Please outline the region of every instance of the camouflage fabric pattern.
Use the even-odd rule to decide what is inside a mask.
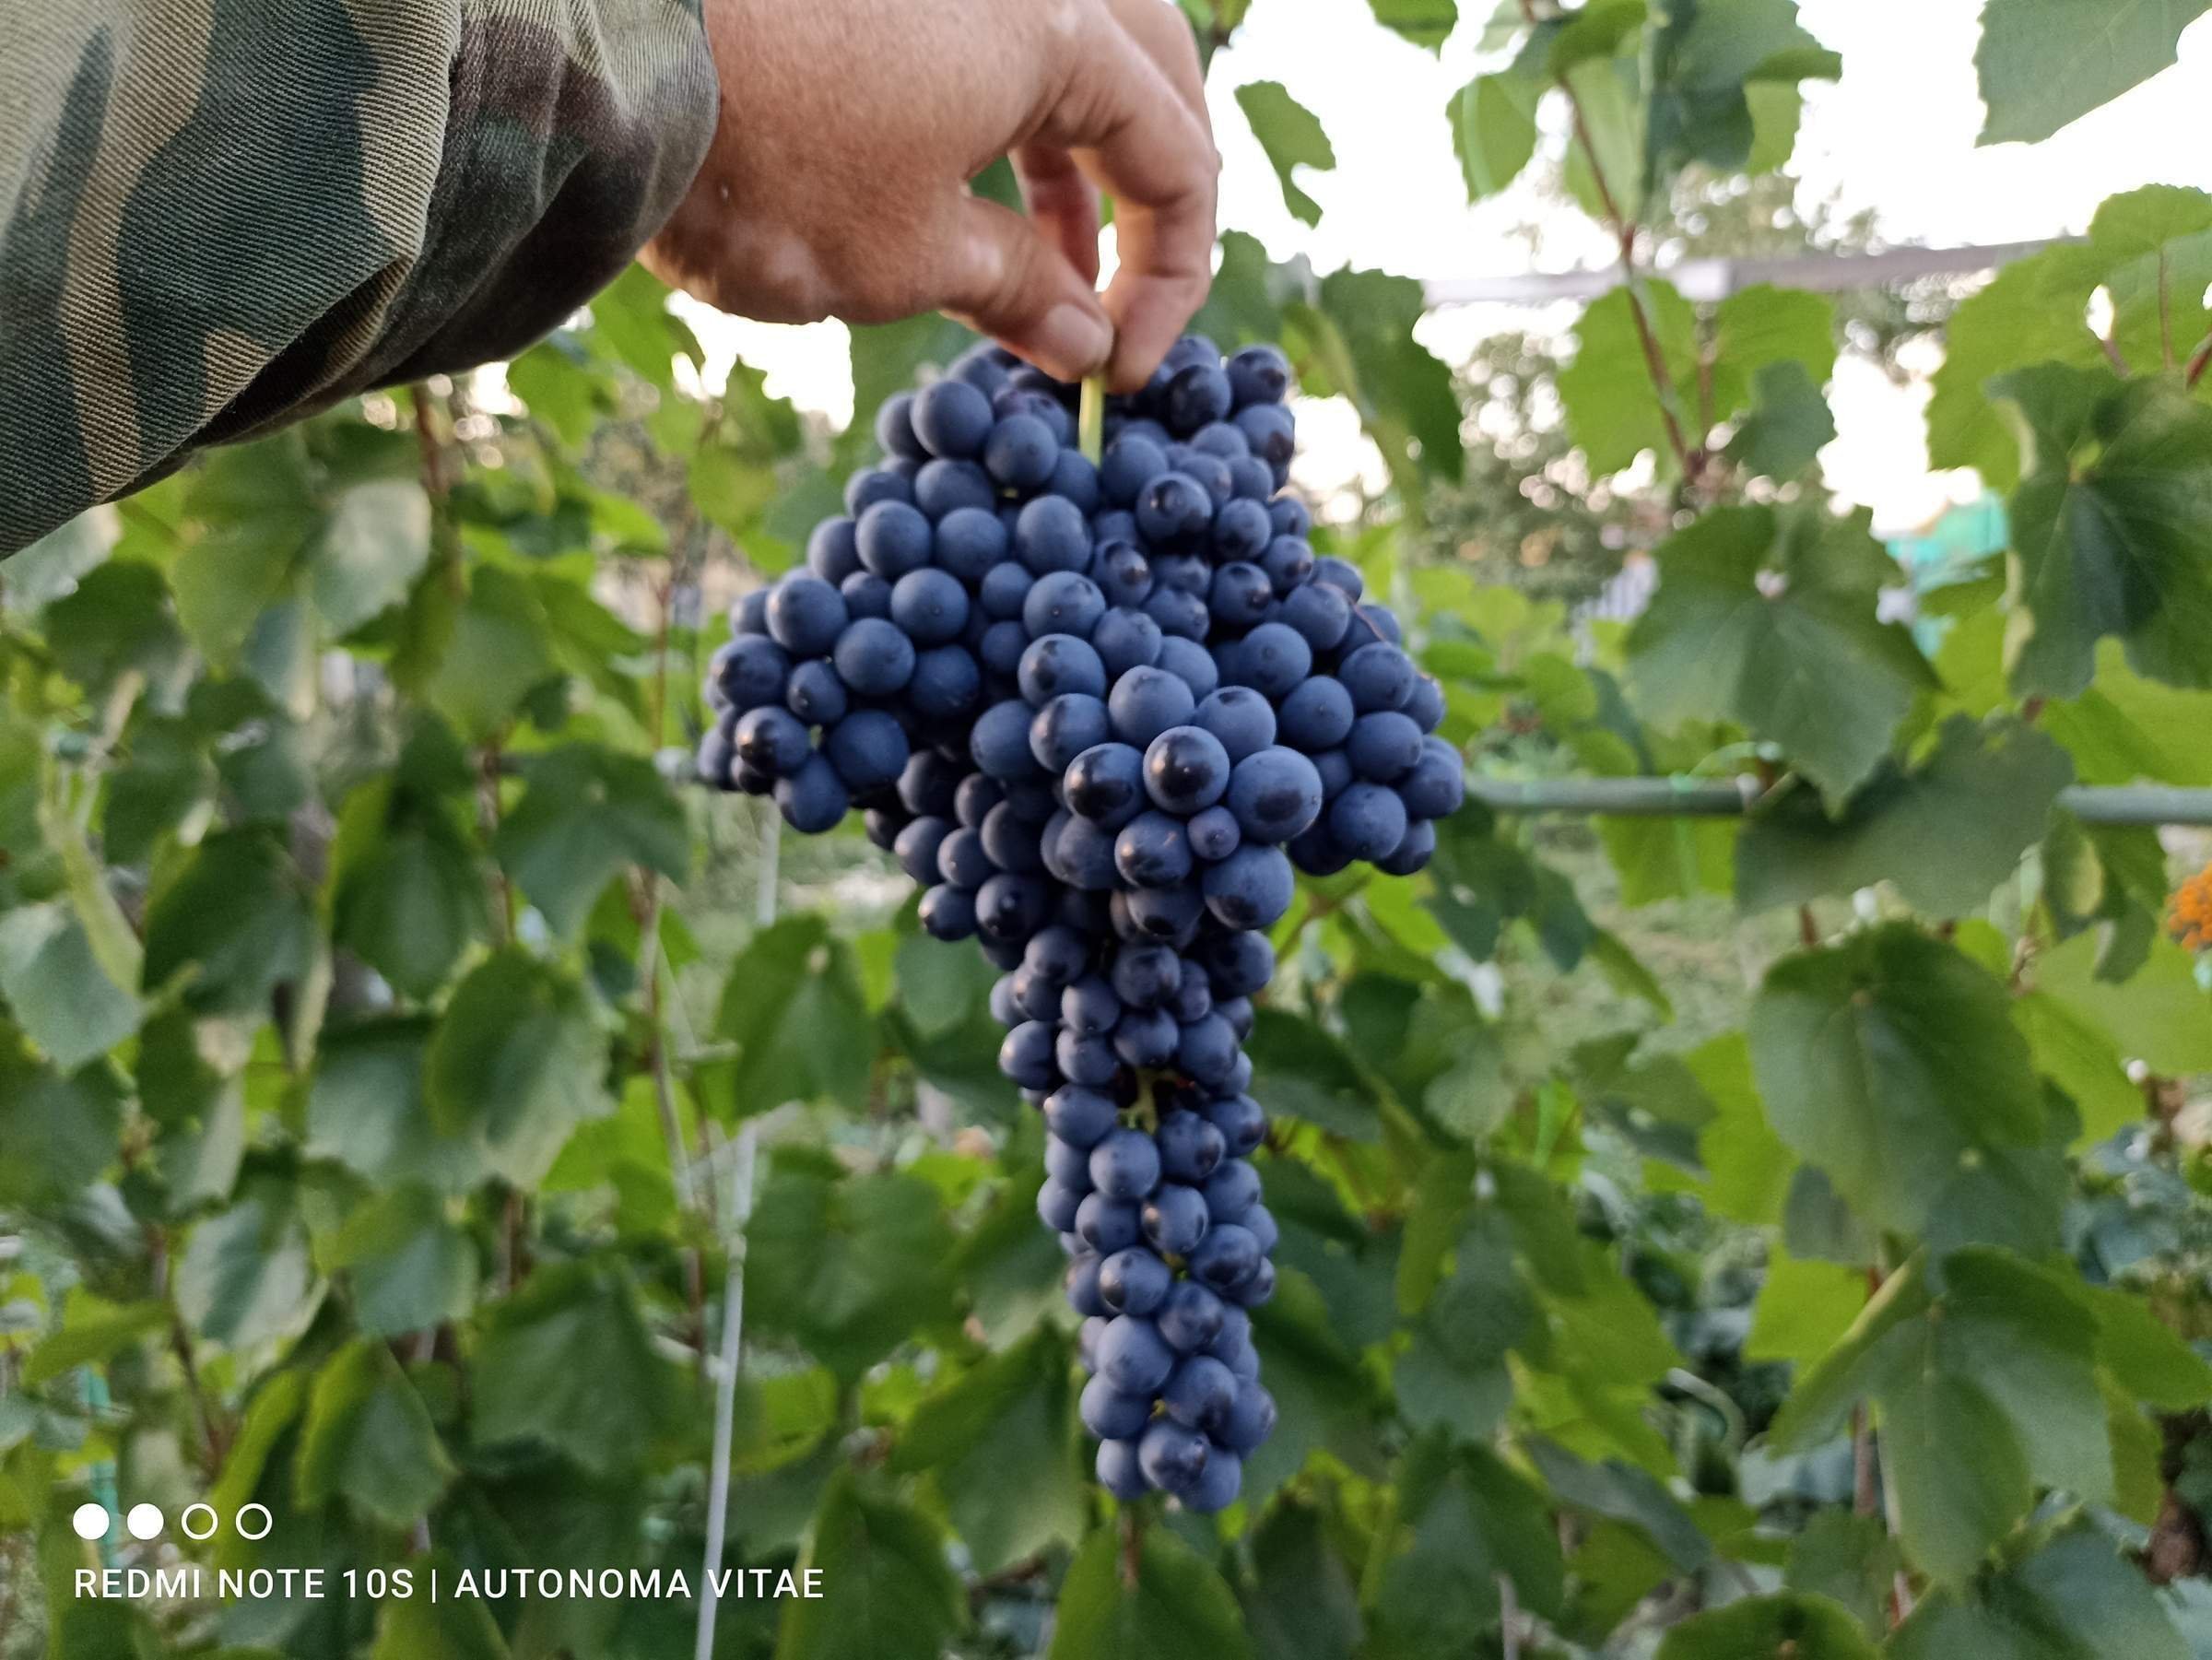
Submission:
[[[0,0],[0,557],[21,547],[82,511],[172,470],[197,445],[245,438],[364,389],[505,358],[548,331],[616,276],[673,210],[705,155],[719,98],[696,0]]]

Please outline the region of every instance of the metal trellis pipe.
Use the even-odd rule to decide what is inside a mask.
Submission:
[[[1517,781],[1488,778],[1469,779],[1469,795],[1495,812],[1512,814],[1555,813],[1619,817],[1741,818],[1757,814],[1773,796],[1750,777],[1720,783],[1654,777],[1627,777]],[[2212,789],[2145,786],[2072,786],[2060,792],[2056,804],[2084,823],[2112,826],[2212,828]]]

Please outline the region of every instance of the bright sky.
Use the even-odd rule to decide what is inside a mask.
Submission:
[[[1255,233],[1277,259],[1303,253],[1323,271],[1350,262],[1428,279],[1494,276],[1603,262],[1606,250],[1581,216],[1520,191],[1468,210],[1443,112],[1450,96],[1476,72],[1482,0],[1461,0],[1465,21],[1439,60],[1371,24],[1361,0],[1256,0],[1235,45],[1216,58],[1209,87],[1223,158],[1222,223]],[[1982,118],[1971,61],[1978,35],[1979,0],[1918,0],[1902,28],[1900,0],[1799,0],[1805,25],[1844,58],[1842,81],[1812,88],[1794,167],[1813,196],[1834,194],[1845,211],[1872,206],[1888,241],[1938,246],[2028,240],[2083,230],[2103,196],[2151,182],[2212,186],[2212,147],[2204,146],[2203,71],[2212,67],[2212,24],[2184,35],[2179,65],[2039,146],[1973,147]],[[1844,360],[1832,388],[1841,436],[1823,456],[1830,488],[1849,501],[1871,505],[1883,530],[1909,530],[1974,490],[1973,480],[1928,476],[1918,410],[1925,388],[1898,389],[1872,366]],[[735,351],[769,371],[771,389],[843,421],[852,401],[843,329],[832,324],[793,329],[691,312],[716,356]],[[1301,179],[1324,213],[1311,229],[1286,211],[1275,176],[1233,100],[1236,86],[1277,79],[1319,116],[1337,152],[1337,169]],[[1362,471],[1361,441],[1344,411],[1301,409],[1309,488]],[[1423,337],[1447,358],[1501,325],[1536,324],[1539,314],[1487,306],[1431,316]],[[1533,222],[1540,239],[1535,256],[1516,229]]]

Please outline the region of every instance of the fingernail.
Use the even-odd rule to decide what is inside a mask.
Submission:
[[[1038,352],[1078,377],[1095,371],[1103,366],[1112,348],[1112,328],[1102,317],[1075,305],[1063,303],[1053,308],[1044,318],[1035,341]]]

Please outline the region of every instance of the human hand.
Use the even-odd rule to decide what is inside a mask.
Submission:
[[[771,321],[885,322],[935,308],[953,314],[1065,381],[1106,371],[1118,391],[1139,387],[1205,299],[1210,281],[1218,165],[1194,41],[1179,11],[1156,0],[706,0],[705,16],[724,91],[721,126],[688,196],[642,257],[661,277],[724,310]],[[965,183],[1002,153],[1011,156],[1030,218],[967,194]],[[1096,293],[1100,189],[1113,195],[1120,266],[1105,295]]]

